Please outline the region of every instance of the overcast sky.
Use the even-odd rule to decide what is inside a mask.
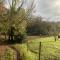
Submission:
[[[34,9],[35,11],[34,10],[34,15],[39,16],[41,16],[45,18],[49,18],[50,21],[60,21],[60,0],[33,0],[35,1],[34,4],[36,4],[36,5]],[[24,5],[26,7],[30,5],[28,4],[30,4],[32,0],[26,0],[26,1]],[[8,7],[8,6],[7,5],[7,7]]]
[[[60,0],[36,0],[37,4],[35,5],[37,5],[35,9],[36,9],[36,11],[35,15],[42,16],[46,18],[48,18],[53,21],[53,20],[56,21],[60,21]]]

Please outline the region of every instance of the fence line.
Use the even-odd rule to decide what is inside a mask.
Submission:
[[[39,48],[39,60],[41,60],[41,43],[40,41]]]
[[[53,60],[60,60],[60,57],[56,55],[51,54],[51,55],[48,56],[48,55],[47,55],[47,58],[46,59],[44,54],[44,58],[41,57],[42,54],[42,49],[43,49],[43,51],[45,51],[45,48],[58,49],[60,51],[60,48],[57,48],[55,45],[51,44],[51,45],[48,42],[53,42],[53,41],[48,41],[48,42],[38,42],[37,44],[39,45],[37,47],[38,47],[38,50],[36,51],[31,48],[34,48],[34,47],[30,47],[30,43],[27,43],[27,45],[28,47],[26,48],[29,50],[33,53],[37,54],[38,57],[37,58],[38,60],[41,60],[42,59],[44,60],[45,59],[45,60],[53,59]],[[48,43],[48,44],[43,46],[44,43]],[[36,44],[31,42],[32,44]],[[52,57],[49,57],[49,56],[52,56]],[[58,57],[57,59],[56,57]],[[58,52],[56,51],[59,54]],[[37,51],[39,51],[37,52]],[[48,54],[49,52],[47,54]],[[52,46],[53,45],[53,46]],[[36,48],[36,47],[35,47]],[[53,58],[52,58],[53,57]]]

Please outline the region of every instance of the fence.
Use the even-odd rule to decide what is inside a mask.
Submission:
[[[30,42],[32,43],[27,43],[27,51],[30,50],[31,52],[36,54],[37,58],[37,60],[60,60],[60,48],[57,47],[60,45],[55,46],[54,42],[42,42],[38,43],[32,42],[34,43]]]
[[[48,42],[27,42],[27,52],[28,54],[28,50],[35,54],[36,54],[37,59],[34,60],[60,60],[60,50],[59,45],[58,43],[56,47],[55,44],[55,40],[54,42],[52,41]],[[7,45],[8,46],[4,45],[0,45],[0,60],[21,60],[19,51],[10,45],[11,46]],[[25,56],[24,53],[23,55]],[[33,58],[33,57],[32,56],[32,58]],[[25,60],[26,60],[26,59],[25,58]]]

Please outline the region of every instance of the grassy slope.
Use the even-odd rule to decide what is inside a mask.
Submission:
[[[16,50],[19,50],[21,55],[23,56],[23,60],[35,60],[36,54],[31,52],[29,49],[27,52],[27,46],[28,45],[24,44],[19,45],[21,44],[17,44],[14,46],[18,49]]]
[[[60,41],[59,40],[55,42],[54,39],[54,37],[48,37],[44,38],[39,38],[32,40],[28,41],[28,52],[27,49],[27,43],[20,44],[16,44],[15,47],[18,47],[16,48],[20,51],[21,55],[23,55],[24,60],[38,60],[39,46],[39,42],[42,42],[41,49],[41,60],[60,60]]]

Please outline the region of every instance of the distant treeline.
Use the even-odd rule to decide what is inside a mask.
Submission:
[[[59,34],[60,30],[60,22],[55,22],[43,21],[42,18],[38,17],[39,18],[33,18],[29,20],[28,19],[28,24],[26,30],[27,28],[27,34],[30,35],[55,35]]]

